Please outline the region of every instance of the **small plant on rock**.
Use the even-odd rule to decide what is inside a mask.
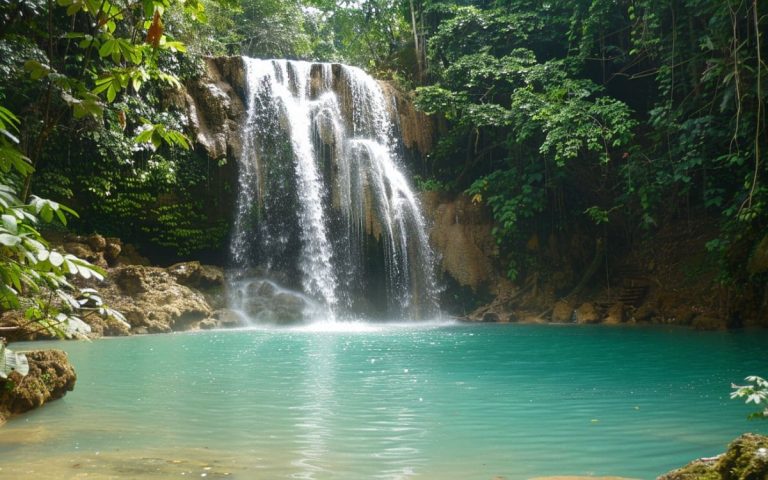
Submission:
[[[748,418],[754,418],[768,419],[768,380],[757,376],[749,376],[744,379],[751,384],[743,386],[732,384],[733,392],[729,395],[733,399],[746,397],[745,404],[753,403],[762,408],[762,411],[752,413]]]

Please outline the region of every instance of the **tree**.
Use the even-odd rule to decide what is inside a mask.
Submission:
[[[430,37],[429,52],[433,75],[437,75],[437,84],[417,89],[417,105],[426,112],[439,114],[451,122],[449,134],[441,139],[435,157],[438,175],[452,179],[454,189],[467,190],[475,202],[484,202],[490,207],[497,225],[494,232],[500,244],[508,253],[519,249],[515,247],[526,240],[520,234],[531,229],[528,223],[557,208],[566,190],[573,189],[569,173],[578,168],[599,168],[619,159],[631,141],[636,123],[628,106],[623,102],[608,95],[604,88],[584,76],[583,70],[572,59],[556,57],[554,53],[567,51],[567,40],[561,37],[561,47],[555,47],[548,31],[552,26],[543,21],[546,16],[531,8],[525,10],[515,3],[514,8],[480,8],[474,5],[443,8],[444,17]],[[519,261],[509,256],[508,277],[516,278],[520,269]],[[576,204],[584,211],[594,199],[580,195]]]

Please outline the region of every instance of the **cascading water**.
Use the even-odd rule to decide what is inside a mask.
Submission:
[[[419,203],[402,172],[396,153],[398,143],[386,98],[377,82],[357,67],[283,60],[244,59],[249,102],[247,120],[243,128],[243,152],[239,161],[239,190],[231,256],[242,273],[237,283],[234,307],[246,311],[244,304],[266,285],[271,295],[277,287],[271,282],[264,283],[264,276],[305,293],[299,297],[303,306],[315,301],[332,315],[371,313],[421,318],[437,314],[437,291],[433,269],[434,260]],[[263,279],[247,280],[254,272]]]

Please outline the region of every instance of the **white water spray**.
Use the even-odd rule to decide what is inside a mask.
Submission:
[[[264,276],[276,276],[320,302],[333,314],[377,309],[408,317],[429,317],[437,313],[436,288],[433,270],[434,256],[428,244],[426,226],[417,197],[410,187],[394,152],[397,142],[386,98],[376,81],[359,69],[336,64],[315,64],[297,61],[245,59],[248,94],[248,117],[244,127],[236,221],[232,244],[232,257],[239,268],[258,267]]]

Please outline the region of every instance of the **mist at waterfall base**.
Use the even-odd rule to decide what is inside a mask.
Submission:
[[[244,58],[247,92],[247,119],[243,128],[243,147],[239,162],[238,200],[231,251],[230,306],[250,323],[283,325],[318,319],[381,318],[404,320],[432,318],[438,314],[433,252],[428,244],[427,227],[416,196],[403,173],[402,150],[393,104],[375,80],[356,67],[285,60],[263,60]]]

